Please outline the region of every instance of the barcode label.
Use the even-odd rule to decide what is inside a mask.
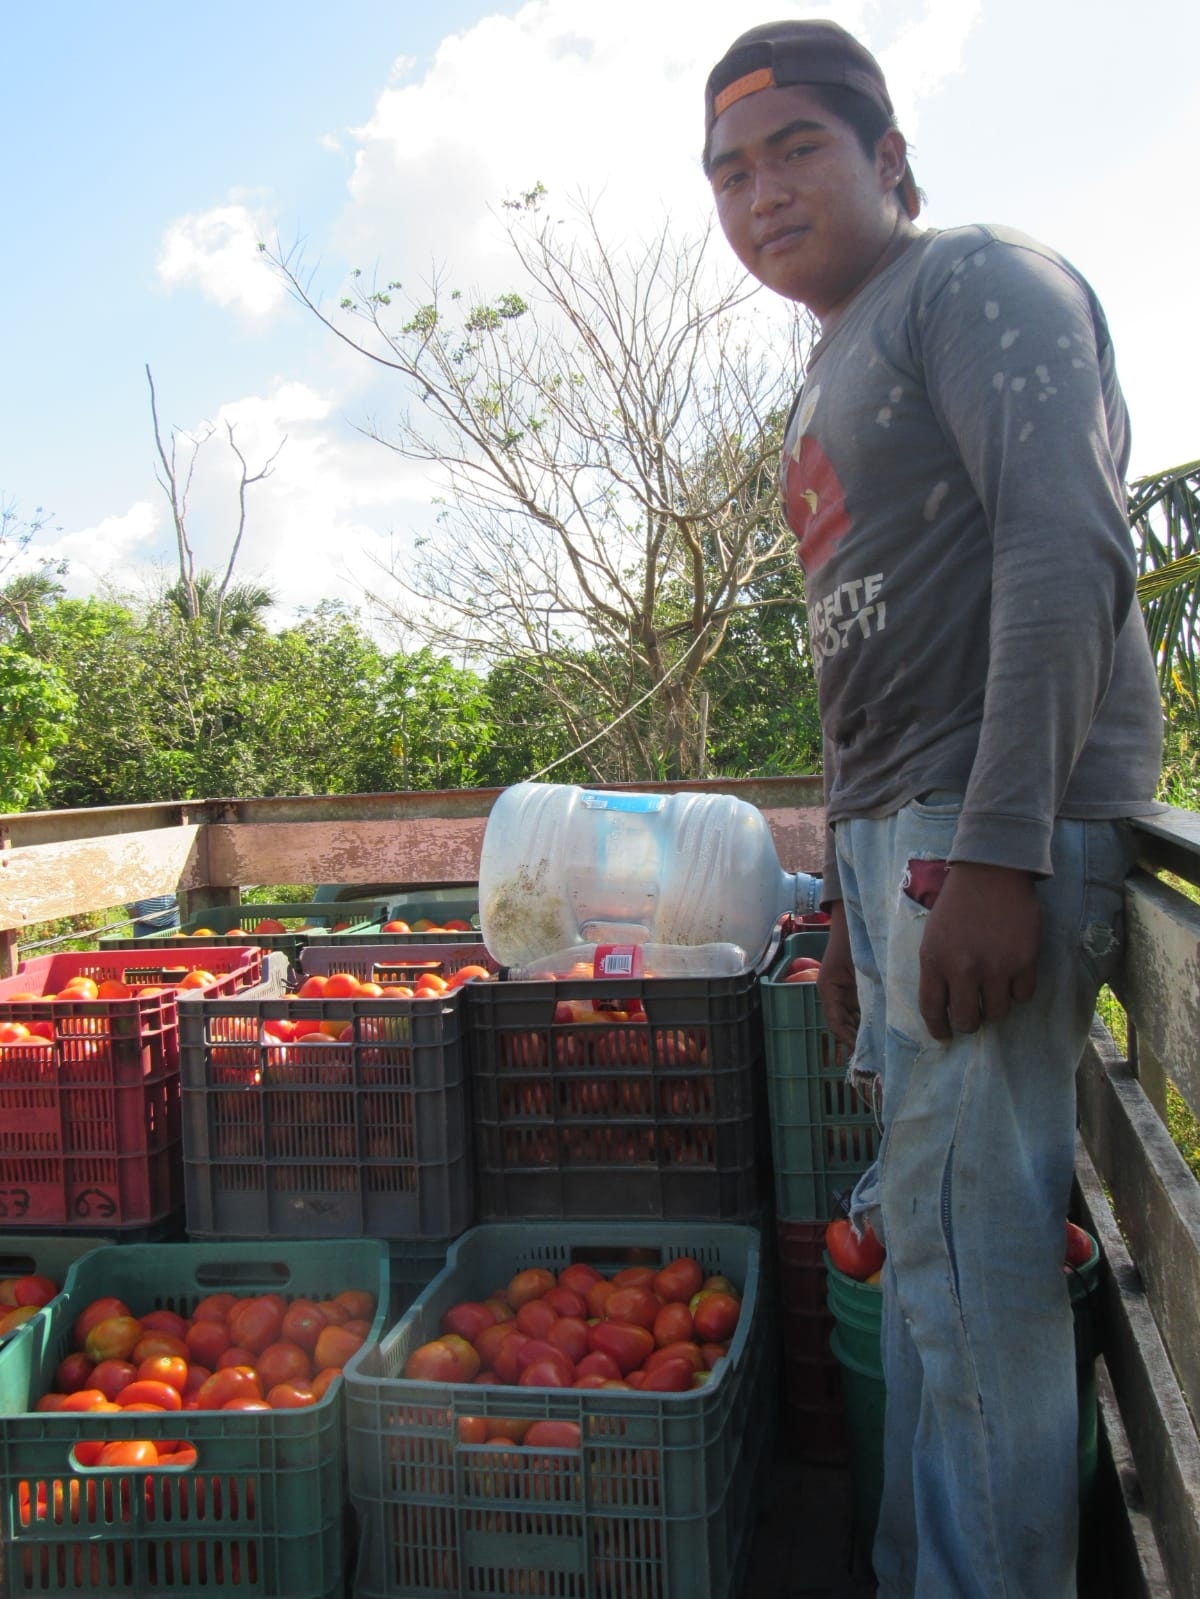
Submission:
[[[594,978],[617,978],[641,975],[642,966],[640,945],[614,946],[599,945],[596,950],[593,969]]]

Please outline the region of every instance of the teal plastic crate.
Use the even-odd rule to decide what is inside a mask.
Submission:
[[[98,941],[100,949],[185,949],[199,931],[206,929],[221,937],[232,934],[264,950],[283,951],[291,965],[298,965],[300,951],[310,942],[328,940],[336,923],[347,922],[352,931],[387,919],[387,902],[375,899],[361,901],[243,904],[208,908],[184,920],[177,932],[134,938],[131,933],[102,936]],[[256,933],[252,931],[260,921],[270,919],[284,923],[284,933]]]
[[[390,899],[384,917],[366,929],[356,928],[330,935],[330,942],[340,945],[373,942],[406,946],[426,944],[452,944],[466,942],[481,946],[483,937],[480,927],[478,889],[413,891]],[[383,925],[391,920],[402,920],[411,924],[419,920],[428,920],[440,925],[434,928],[418,929],[407,933],[382,931]],[[470,925],[468,929],[446,929],[443,924],[448,920],[467,921]]]
[[[875,1159],[881,1133],[875,1109],[865,1096],[845,1082],[848,1053],[827,1027],[816,984],[785,984],[781,977],[791,959],[802,954],[821,958],[829,935],[822,931],[789,934],[761,985],[767,1082],[777,1217],[785,1221],[825,1221],[837,1213],[837,1196],[848,1190]]]
[[[30,1406],[53,1385],[54,1369],[71,1347],[71,1329],[78,1312],[100,1294],[121,1297],[137,1315],[162,1307],[187,1315],[202,1296],[219,1291],[327,1298],[345,1288],[368,1288],[379,1297],[372,1339],[386,1326],[389,1288],[387,1246],[372,1239],[314,1243],[118,1245],[95,1249],[72,1264],[64,1293],[0,1350],[0,1501],[9,1599],[70,1593],[76,1599],[148,1599],[181,1591],[228,1599],[336,1599],[346,1592],[344,1382],[335,1382],[317,1404],[303,1409],[258,1412],[72,1413],[30,1411]],[[73,1445],[80,1439],[142,1438],[189,1440],[198,1452],[194,1467],[84,1469],[73,1464]]]
[[[357,1599],[429,1599],[449,1595],[540,1593],[598,1599],[734,1599],[749,1551],[760,1467],[770,1447],[775,1412],[773,1349],[762,1298],[761,1239],[757,1229],[732,1223],[573,1222],[488,1224],[471,1229],[450,1249],[446,1267],[379,1344],[360,1350],[346,1367],[350,1499],[359,1517],[361,1543],[354,1590]],[[723,1273],[743,1289],[743,1311],[729,1351],[705,1386],[676,1394],[421,1383],[401,1376],[411,1350],[437,1335],[441,1314],[458,1300],[480,1298],[529,1265],[557,1270],[581,1258],[605,1272],[631,1264],[662,1264],[683,1254],[695,1255],[708,1274]],[[570,1420],[580,1425],[582,1442],[578,1450],[506,1450],[458,1442],[458,1421],[469,1416]]]
[[[31,1234],[0,1231],[0,1280],[33,1275],[46,1276],[63,1290],[70,1269],[76,1260],[93,1249],[113,1241],[110,1237],[93,1238]],[[0,1347],[16,1334],[0,1335]],[[10,1307],[0,1306],[0,1316]]]

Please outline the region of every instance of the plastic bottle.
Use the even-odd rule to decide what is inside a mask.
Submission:
[[[821,879],[782,869],[765,816],[755,806],[729,795],[685,792],[666,794],[595,791],[572,785],[525,783],[505,789],[490,811],[482,844],[479,879],[481,928],[488,950],[502,965],[524,968],[546,956],[560,956],[579,944],[735,945],[753,961],[763,951],[779,915],[811,913],[819,904]]]
[[[749,964],[746,950],[728,941],[693,945],[666,945],[648,942],[633,944],[601,944],[586,941],[509,969],[510,978],[521,980],[552,978],[597,980],[686,976],[733,976],[746,970]]]

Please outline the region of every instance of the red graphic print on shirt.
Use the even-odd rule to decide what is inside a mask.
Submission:
[[[783,455],[783,498],[786,518],[799,543],[799,556],[806,573],[812,573],[825,564],[850,528],[850,522],[845,510],[842,485],[830,460],[816,439],[805,433]]]

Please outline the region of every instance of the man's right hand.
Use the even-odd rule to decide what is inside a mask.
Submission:
[[[830,918],[828,943],[822,962],[817,986],[823,1003],[827,1023],[836,1038],[849,1050],[854,1048],[860,1017],[857,983],[851,952],[843,901],[837,900],[829,903]]]

